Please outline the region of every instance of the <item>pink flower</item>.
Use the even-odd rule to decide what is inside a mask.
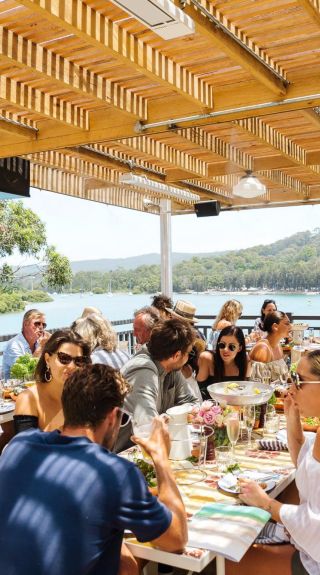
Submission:
[[[213,405],[212,401],[208,400],[204,400],[200,407],[201,411],[209,411],[213,406]]]
[[[216,415],[210,410],[211,411],[206,411],[203,416],[204,422],[205,424],[210,425],[214,425],[216,417]]]
[[[220,414],[216,416],[216,420],[215,422],[218,427],[221,427],[223,425],[224,421],[223,415]]]

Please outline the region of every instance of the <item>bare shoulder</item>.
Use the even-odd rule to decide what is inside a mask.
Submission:
[[[267,343],[261,341],[257,343],[256,343],[252,350],[250,354],[250,358],[252,362],[253,361],[264,362],[264,363],[272,361],[272,354],[270,349]]]
[[[231,322],[224,319],[221,319],[216,327],[217,330],[221,330],[232,325]]]
[[[199,357],[199,361],[203,361],[201,362],[206,363],[208,362],[212,363],[213,359],[213,356],[211,352],[209,351],[205,351],[201,353]]]
[[[34,385],[19,394],[16,401],[15,415],[31,415],[38,416],[38,391],[36,385]]]

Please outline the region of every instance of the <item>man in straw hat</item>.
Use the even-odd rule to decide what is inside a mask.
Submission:
[[[188,385],[180,370],[188,360],[195,338],[195,333],[190,323],[179,319],[173,318],[168,320],[159,320],[153,328],[150,339],[145,348],[127,362],[121,370],[126,379],[133,388],[125,400],[125,409],[132,414],[132,420],[138,424],[144,424],[152,421],[155,416],[166,412],[168,408],[187,403],[195,403],[197,400],[195,396],[189,392]],[[131,445],[130,438],[132,434],[131,425],[121,429],[116,446],[116,451],[121,451]]]

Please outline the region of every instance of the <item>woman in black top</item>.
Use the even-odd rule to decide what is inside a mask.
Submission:
[[[247,356],[243,331],[237,326],[231,325],[222,329],[219,335],[215,352],[205,351],[199,356],[199,370],[197,375],[197,379],[203,399],[210,399],[207,389],[209,384],[224,381],[242,381],[250,376],[251,366]]]

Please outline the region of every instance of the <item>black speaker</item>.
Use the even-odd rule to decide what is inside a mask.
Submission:
[[[220,202],[218,201],[205,201],[194,204],[194,206],[197,217],[218,216],[220,212]]]
[[[11,199],[23,197],[30,197],[30,161],[18,157],[13,157],[9,158],[0,158],[0,199]]]

